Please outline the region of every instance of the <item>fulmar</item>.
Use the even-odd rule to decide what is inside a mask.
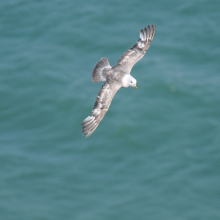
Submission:
[[[105,82],[99,92],[93,109],[88,117],[81,123],[82,127],[82,131],[86,138],[90,136],[95,130],[105,115],[108,110],[112,100],[117,91],[122,87],[124,88],[133,87],[137,89],[137,82],[135,78],[130,75],[131,70],[134,65],[144,56],[148,49],[154,36],[156,28],[156,25],[149,25],[143,29],[141,29],[140,33],[140,37],[134,46],[127,51],[123,55],[119,60],[114,67],[111,67],[109,62],[107,58],[103,58],[96,64],[94,68],[91,76],[92,78],[92,82],[97,83],[101,81],[105,81]]]

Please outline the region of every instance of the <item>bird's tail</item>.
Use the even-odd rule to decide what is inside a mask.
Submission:
[[[108,73],[111,68],[111,67],[107,58],[102,58],[95,66],[92,73],[92,81],[95,83],[102,81],[105,81]]]

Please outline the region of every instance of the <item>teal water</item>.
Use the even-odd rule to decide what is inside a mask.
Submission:
[[[181,1],[99,1],[33,1],[18,0],[0,2],[0,138],[0,219],[8,220],[51,219],[97,220],[106,219],[145,219],[184,220],[192,219],[209,220],[220,219],[220,40],[220,1],[208,0],[187,2]],[[154,39],[145,57],[136,64],[131,73],[137,80],[138,89],[122,89],[116,94],[108,112],[96,131],[87,140],[82,136],[80,122],[90,114],[102,83],[95,84],[91,82],[91,71],[101,57],[107,57],[113,66],[122,54],[138,40],[140,29],[149,24],[157,24],[157,29]]]

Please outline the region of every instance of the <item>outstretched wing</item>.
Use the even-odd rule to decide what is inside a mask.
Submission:
[[[82,127],[82,131],[86,137],[86,138],[90,136],[95,130],[105,115],[108,110],[112,100],[117,91],[121,88],[121,84],[120,86],[117,82],[114,82],[107,80],[103,85],[99,92],[93,109],[90,115],[81,123]]]
[[[123,55],[117,63],[116,66],[118,67],[123,66],[129,73],[135,64],[137,62],[144,56],[148,49],[154,36],[156,28],[156,25],[153,25],[149,26],[149,25],[143,29],[141,29],[140,33],[140,37],[136,44],[133,47],[123,54]]]

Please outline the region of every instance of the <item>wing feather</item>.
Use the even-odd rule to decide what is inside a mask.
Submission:
[[[86,138],[90,136],[95,130],[105,115],[108,110],[112,100],[117,91],[121,88],[121,85],[116,82],[111,81],[107,80],[103,85],[99,92],[93,109],[90,115],[81,123],[82,127],[82,131],[86,137]]]
[[[123,54],[123,55],[117,63],[116,66],[118,67],[123,66],[129,73],[135,64],[137,62],[144,56],[148,49],[154,36],[156,28],[156,25],[153,25],[149,26],[149,25],[143,29],[141,29],[140,33],[140,37],[136,44],[131,48]]]

